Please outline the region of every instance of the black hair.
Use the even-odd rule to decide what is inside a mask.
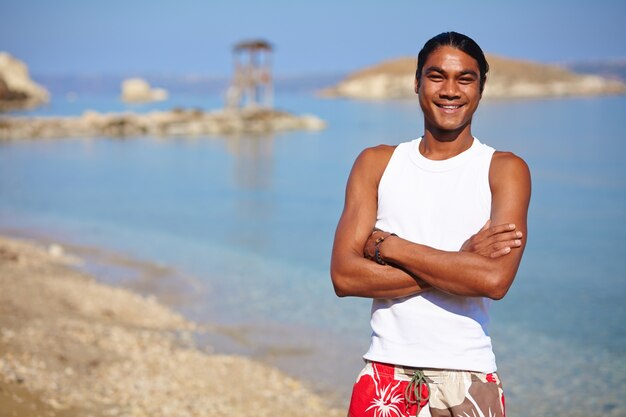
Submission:
[[[475,59],[478,63],[480,74],[480,92],[482,93],[485,84],[487,72],[489,71],[489,65],[481,48],[474,40],[467,36],[456,32],[444,32],[428,40],[418,54],[416,77],[418,81],[421,79],[421,74],[424,64],[431,53],[440,47],[445,46],[450,46],[460,50]]]

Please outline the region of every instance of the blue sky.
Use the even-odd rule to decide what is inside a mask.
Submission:
[[[26,62],[34,74],[181,74],[228,75],[231,70],[231,46],[240,39],[260,37],[270,40],[276,47],[274,65],[276,73],[287,75],[351,71],[384,59],[405,55],[415,55],[428,38],[443,31],[455,30],[472,36],[486,51],[505,56],[548,62],[626,57],[626,0],[598,0],[585,2],[553,0],[504,1],[488,0],[413,1],[351,0],[286,1],[214,0],[125,0],[94,1],[86,0],[0,0],[0,51],[6,51]]]

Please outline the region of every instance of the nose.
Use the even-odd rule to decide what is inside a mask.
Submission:
[[[441,84],[441,88],[439,94],[440,97],[446,99],[451,100],[455,99],[460,98],[460,94],[458,88],[458,86],[454,79],[447,79]]]

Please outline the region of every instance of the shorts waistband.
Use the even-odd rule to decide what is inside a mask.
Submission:
[[[397,378],[405,379],[409,379],[414,375],[416,371],[421,371],[426,377],[431,378],[440,379],[454,376],[455,377],[464,374],[487,375],[481,372],[465,370],[438,369],[434,368],[422,368],[391,364],[366,360],[366,363],[370,364],[379,374],[394,376]]]

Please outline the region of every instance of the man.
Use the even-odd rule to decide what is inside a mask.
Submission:
[[[382,145],[364,150],[357,159],[348,180],[345,205],[336,233],[331,262],[331,275],[337,296],[359,296],[373,299],[371,322],[373,331],[370,348],[365,355],[366,365],[354,386],[349,412],[349,416],[504,416],[504,397],[487,329],[489,301],[503,298],[512,283],[520,263],[526,240],[527,213],[530,197],[530,173],[524,161],[511,153],[495,151],[474,138],[471,131],[472,117],[478,106],[486,80],[488,65],[481,48],[469,37],[448,31],[429,40],[419,54],[415,88],[424,117],[424,133],[421,138],[395,146]]]

